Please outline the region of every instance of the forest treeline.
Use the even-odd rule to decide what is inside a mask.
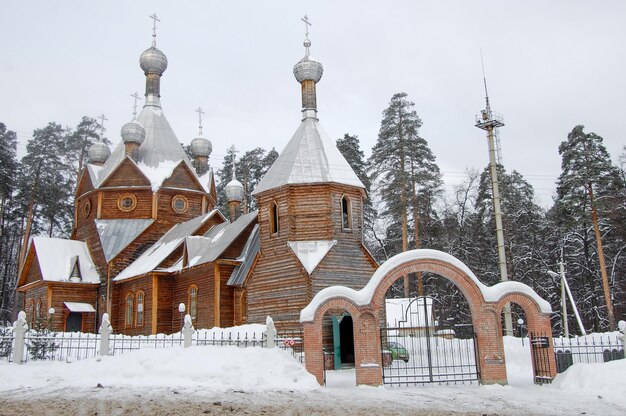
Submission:
[[[611,298],[617,319],[625,319],[626,261],[626,145],[614,164],[600,136],[577,125],[564,137],[558,148],[562,171],[557,180],[557,191],[550,209],[539,207],[532,187],[519,172],[498,164],[509,278],[529,285],[553,306],[553,327],[556,334],[562,331],[560,300],[561,280],[547,272],[556,271],[562,254],[569,284],[586,328],[595,331],[608,330],[609,323],[602,283],[596,234],[601,238]],[[419,133],[422,122],[405,92],[393,96],[383,113],[377,141],[367,159],[356,135],[346,134],[335,142],[365,186],[368,194],[364,215],[366,245],[379,263],[407,249],[426,248],[441,250],[461,259],[487,286],[499,282],[498,260],[489,170],[467,170],[464,180],[450,192],[445,192],[442,174],[426,138]],[[16,277],[24,236],[40,235],[69,237],[74,216],[73,198],[78,175],[87,162],[87,152],[93,141],[105,140],[97,120],[85,116],[75,128],[52,123],[35,131],[27,144],[26,156],[17,160],[17,135],[0,122],[0,322],[12,319],[14,312]],[[248,212],[256,208],[251,192],[279,155],[275,149],[257,148],[240,153],[230,146],[216,175],[220,209],[227,211],[224,187],[231,180],[233,165],[245,191],[243,209]],[[393,285],[391,296],[423,294],[434,297],[441,305],[447,305],[445,319],[452,321],[468,320],[468,310],[462,295],[450,281],[425,273]],[[570,315],[570,328],[575,328],[575,318]],[[597,220],[598,233],[594,232],[594,214]]]

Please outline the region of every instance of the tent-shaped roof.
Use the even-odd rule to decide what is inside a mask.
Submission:
[[[190,161],[166,118],[160,105],[160,100],[148,102],[137,117],[137,121],[145,128],[146,135],[144,140],[139,147],[137,157],[137,163],[139,166],[144,165],[151,168],[158,168],[162,162],[167,162],[176,165],[181,161],[185,161],[190,166]],[[126,157],[124,143],[120,141],[103,167],[98,174],[98,182],[93,184],[98,187],[115,169]]]
[[[285,148],[254,190],[253,195],[288,184],[303,184],[332,182],[364,188],[364,186],[333,142],[321,127],[317,119],[308,117],[304,119]]]
[[[32,241],[31,250],[34,246],[43,281],[50,281],[65,282],[70,281],[71,272],[78,263],[80,277],[82,283],[100,283],[100,278],[85,242],[55,238],[41,237],[34,237]]]

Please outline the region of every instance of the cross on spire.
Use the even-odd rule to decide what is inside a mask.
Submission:
[[[206,113],[199,107],[197,108],[199,109],[193,110],[198,113],[199,117],[199,135],[202,136],[202,115]]]
[[[134,94],[130,94],[132,95],[130,96],[134,98],[133,113],[134,118],[136,118],[137,112],[137,102],[140,97],[137,93],[136,91]]]
[[[154,14],[149,16],[149,18],[153,19],[153,31],[152,38],[153,36],[152,46],[156,46],[156,30],[157,22],[161,22],[160,21],[157,16],[155,12]]]
[[[313,26],[312,25],[309,20],[307,15],[304,15],[304,17],[300,19],[305,23],[305,39],[304,43],[305,49],[305,57],[308,58],[310,54],[309,49],[311,43],[309,39],[309,26]]]
[[[305,14],[303,18],[301,18],[301,22],[302,20],[305,24],[305,31],[306,37],[308,40],[309,30],[309,26],[313,26],[312,25],[309,20],[307,15]]]
[[[100,119],[100,122],[101,134],[103,135],[106,130],[104,126],[104,122],[109,120],[104,116],[106,115],[102,114],[98,117],[96,118]]]

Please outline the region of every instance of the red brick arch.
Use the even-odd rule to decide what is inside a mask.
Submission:
[[[322,322],[324,314],[331,309],[345,309],[351,314],[354,327],[356,384],[382,384],[382,373],[380,347],[380,312],[387,291],[394,282],[411,272],[431,272],[446,278],[458,287],[468,302],[477,339],[481,384],[507,383],[501,324],[501,313],[505,303],[512,302],[519,304],[524,310],[530,331],[544,332],[550,339],[549,347],[552,354],[550,315],[551,311],[549,305],[527,286],[516,282],[501,283],[492,287],[484,286],[463,263],[451,256],[434,250],[413,250],[395,256],[382,265],[374,274],[364,289],[357,291],[343,287],[327,288],[319,292],[301,313],[301,321],[304,327],[306,362],[307,369],[323,384]],[[552,377],[556,375],[556,367],[553,358],[549,366]]]

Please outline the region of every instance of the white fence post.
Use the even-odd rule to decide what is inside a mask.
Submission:
[[[182,331],[184,339],[184,348],[187,348],[191,346],[192,342],[192,336],[195,331],[194,327],[192,325],[192,320],[191,315],[187,314],[184,319],[184,325],[182,329]]]
[[[110,336],[113,330],[108,313],[104,313],[102,317],[102,323],[99,329],[99,333],[101,334],[100,345],[100,356],[106,356],[110,355],[109,343],[110,341]]]
[[[24,311],[20,311],[18,315],[18,319],[13,323],[15,338],[15,342],[13,352],[13,362],[21,365],[24,361],[25,339],[25,334],[29,328],[26,319],[26,314]]]
[[[267,316],[266,321],[266,328],[267,326],[265,333],[267,342],[266,347],[269,348],[274,348],[276,345],[276,339],[277,333],[273,320],[270,316]]]

